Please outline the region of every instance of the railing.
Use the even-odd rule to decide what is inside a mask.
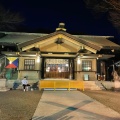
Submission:
[[[66,81],[62,80],[64,81],[58,80],[41,80],[39,83],[39,90],[46,88],[50,88],[54,89],[54,91],[59,88],[65,88],[69,90],[70,92],[70,89],[74,89],[73,88],[82,90],[83,92],[84,90],[84,82],[82,81],[74,81],[70,80]]]

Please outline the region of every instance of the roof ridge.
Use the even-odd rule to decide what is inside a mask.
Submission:
[[[0,33],[8,34],[12,34],[16,35],[14,34],[19,35],[49,35],[46,33],[34,33],[22,32],[8,32],[0,31]]]
[[[115,36],[103,36],[91,35],[72,35],[75,36],[81,37],[85,37],[98,38],[108,38],[112,37],[113,38]]]

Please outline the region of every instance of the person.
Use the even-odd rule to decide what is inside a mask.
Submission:
[[[28,84],[27,78],[25,76],[22,81],[23,89],[24,93],[26,91],[26,87],[31,85]]]

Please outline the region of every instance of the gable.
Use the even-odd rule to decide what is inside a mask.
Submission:
[[[40,50],[42,52],[55,52],[53,53],[58,52],[65,52],[69,53],[70,52],[77,52],[78,51],[77,48],[75,48],[64,43],[62,45],[54,43],[47,45],[43,47],[41,45]]]
[[[41,49],[39,50],[42,51],[49,51],[47,52],[54,50],[52,51],[69,52],[78,52],[84,45],[84,49],[85,49],[91,52],[96,53],[96,51],[100,49],[100,47],[93,45],[92,47],[92,44],[86,42],[86,40],[84,43],[84,41],[73,36],[65,32],[59,31],[60,32],[55,32],[50,34],[46,36],[44,36],[40,38],[35,39],[31,41],[26,42],[21,44],[19,44],[19,46],[22,50],[23,51],[29,50],[30,49],[34,47],[37,48]],[[62,43],[55,43],[60,39],[61,39]],[[60,45],[62,49],[59,49],[59,51],[57,45],[58,47],[58,45],[59,44],[59,47]]]

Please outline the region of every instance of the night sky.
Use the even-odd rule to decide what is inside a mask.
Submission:
[[[45,1],[37,0],[0,0],[0,4],[11,11],[18,13],[26,20],[23,23],[24,26],[28,27],[30,31],[34,31],[38,29],[45,29],[54,32],[60,22],[64,22],[65,24],[65,28],[66,28],[68,33],[72,33],[92,35],[103,35],[114,36],[118,39],[119,36],[117,31],[109,21],[108,21],[106,16],[101,16],[103,17],[96,18],[90,10],[86,8],[86,7],[82,0],[76,0],[72,1],[64,0],[56,1],[58,0],[43,0]],[[114,42],[119,42],[119,40],[117,40]]]

